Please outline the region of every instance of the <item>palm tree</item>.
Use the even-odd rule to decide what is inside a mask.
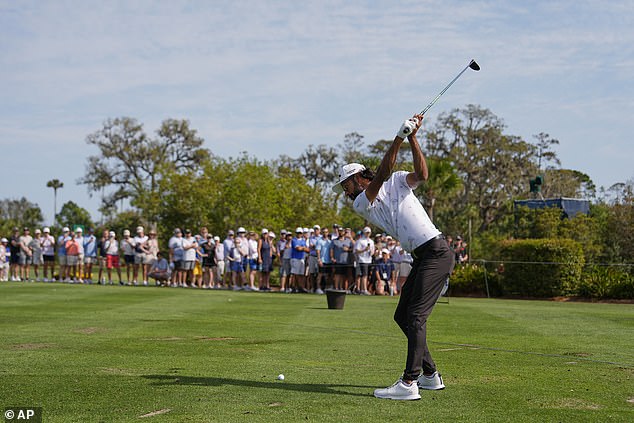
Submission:
[[[57,211],[56,204],[57,190],[61,188],[63,188],[64,184],[60,181],[58,179],[55,179],[48,181],[46,186],[50,188],[53,188],[54,192],[54,224],[58,223],[57,222],[56,219]]]
[[[462,187],[462,181],[456,173],[452,165],[447,160],[432,158],[427,158],[427,162],[429,173],[429,179],[421,186],[426,200],[426,208],[430,218],[433,222],[434,216],[434,206],[438,197],[447,197]]]

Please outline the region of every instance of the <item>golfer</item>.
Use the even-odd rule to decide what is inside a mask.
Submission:
[[[376,397],[398,400],[420,400],[419,389],[439,390],[445,387],[433,361],[426,342],[426,323],[453,267],[454,259],[442,234],[431,221],[422,205],[412,191],[429,176],[425,159],[416,137],[423,119],[423,115],[416,115],[404,123],[382,160],[376,173],[357,163],[344,165],[339,176],[339,182],[332,188],[336,192],[343,192],[352,200],[355,211],[400,241],[403,248],[411,253],[414,259],[411,271],[402,289],[401,295],[393,318],[408,338],[407,362],[402,377],[390,387],[373,391]],[[392,173],[400,147],[406,137],[409,141],[413,157],[414,172],[401,171]]]

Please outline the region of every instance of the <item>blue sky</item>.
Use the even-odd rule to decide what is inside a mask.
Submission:
[[[0,198],[26,197],[40,205],[49,223],[52,217],[53,194],[45,182],[56,177],[66,185],[59,193],[58,204],[72,200],[89,210],[98,221],[99,196],[89,197],[86,187],[75,183],[85,172],[86,158],[97,151],[85,143],[86,135],[99,129],[107,117],[135,116],[151,134],[165,118],[188,118],[213,153],[227,158],[243,151],[263,159],[299,155],[310,144],[338,145],[346,133],[357,131],[369,142],[392,137],[403,119],[422,109],[473,57],[482,65],[481,73],[466,72],[427,114],[430,124],[442,112],[471,103],[486,107],[507,123],[506,132],[529,140],[542,131],[561,141],[556,150],[564,167],[587,172],[599,187],[634,179],[632,132],[634,128],[634,1],[351,1],[84,1],[0,1],[0,154],[5,184],[0,191]]]

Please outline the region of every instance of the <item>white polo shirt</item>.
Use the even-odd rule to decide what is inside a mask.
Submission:
[[[365,191],[358,195],[354,202],[353,209],[374,224],[381,227],[388,233],[400,241],[403,248],[410,252],[441,233],[431,221],[428,215],[406,180],[408,172],[400,171],[392,174],[389,179],[384,182],[379,191],[375,200],[370,204]]]

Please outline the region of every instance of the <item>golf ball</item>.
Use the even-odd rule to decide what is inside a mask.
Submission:
[[[286,377],[282,374],[280,374],[277,376],[277,380],[284,380],[285,378]]]

